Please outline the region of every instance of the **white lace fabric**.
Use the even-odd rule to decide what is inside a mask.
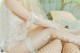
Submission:
[[[14,46],[14,45],[18,44],[17,41],[19,41],[23,39],[24,37],[22,31],[22,26],[20,25],[24,24],[23,21],[16,16],[11,12],[9,10],[9,20],[10,18],[9,23],[9,33],[7,37],[6,42],[8,42],[8,47]]]
[[[27,33],[28,32],[28,28],[32,25],[33,25],[33,23],[34,19],[30,20],[28,23],[24,23],[20,18],[15,15],[10,11],[8,11],[9,13],[9,19],[10,17],[9,24],[9,33],[6,40],[5,45],[6,43],[5,47],[9,48],[7,49],[9,50],[14,47],[15,47],[19,44],[20,44],[21,41],[25,39],[26,39],[26,43],[28,43],[26,45],[31,52],[31,53],[35,53],[34,50],[33,46],[32,45],[31,41]]]
[[[1,17],[3,17],[4,18],[2,22],[3,22],[3,25],[7,26],[7,27],[5,27],[6,28],[6,31],[4,30],[4,32],[6,32],[6,33],[4,33],[4,35],[6,38],[5,38],[6,40],[5,40],[5,45],[3,43],[4,47],[5,47],[9,49],[13,47],[16,47],[20,43],[20,41],[22,41],[23,39],[26,39],[28,43],[29,42],[29,44],[26,45],[29,46],[29,48],[32,53],[34,50],[33,46],[29,46],[29,44],[32,45],[29,39],[26,39],[26,38],[30,38],[25,35],[28,35],[28,34],[26,34],[27,33],[27,31],[29,29],[28,26],[32,26],[32,25],[35,25],[33,23],[34,22],[34,19],[31,20],[28,22],[27,27],[25,24],[19,17],[12,13],[10,10],[6,7],[5,3],[3,4],[3,6],[1,10],[3,11],[1,12],[2,14],[1,14]],[[38,14],[38,15],[42,15],[42,17],[46,17],[44,14],[41,8],[39,7],[40,5],[38,4],[38,2],[33,3],[33,5],[31,4],[30,5],[32,5],[30,10],[31,10],[31,12],[35,12],[36,14]],[[23,2],[25,5],[28,5],[29,4],[29,2],[31,2],[32,3],[32,1],[29,1],[29,0],[24,0],[24,1],[23,0],[21,0],[21,3],[23,1]],[[36,10],[36,8],[33,7],[36,5],[37,8],[37,10],[39,10],[39,11],[35,11]],[[29,2],[27,2],[28,4],[24,3],[24,1],[29,1]],[[33,15],[34,13],[32,13],[32,15],[33,17],[37,17]],[[5,23],[4,23],[5,20]],[[35,0],[36,1],[36,0]],[[37,4],[38,4],[38,5]],[[29,9],[28,9],[29,10]],[[46,18],[47,19],[47,18]],[[3,27],[4,28],[4,27]],[[7,34],[6,34],[7,33]],[[26,36],[26,37],[25,36]],[[29,41],[28,40],[29,40]]]

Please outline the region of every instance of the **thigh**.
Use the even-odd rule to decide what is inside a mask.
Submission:
[[[50,28],[45,28],[39,31],[37,29],[37,33],[36,31],[34,32],[33,30],[34,34],[31,32],[32,34],[29,35],[30,39],[31,37],[32,43],[33,45],[36,50],[39,49],[46,44],[51,40],[53,39],[52,34],[53,36],[53,30]]]
[[[31,38],[32,44],[34,48],[34,50],[38,50],[39,49],[45,45],[52,39],[54,39],[50,36],[52,35],[51,30],[50,28],[40,28],[42,29],[39,28],[39,32],[37,34],[36,31],[38,31],[37,29],[34,31],[28,34],[30,34],[29,36]],[[5,53],[30,53],[30,51],[27,45],[28,41],[27,43],[25,39],[21,41],[20,44],[13,48],[8,52]],[[31,34],[32,33],[34,32],[34,34]]]

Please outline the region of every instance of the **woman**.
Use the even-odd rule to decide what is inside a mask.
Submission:
[[[7,15],[8,16],[7,19],[9,20],[1,19],[6,21],[4,23],[5,26],[4,27],[7,25],[7,26],[8,27],[3,29],[7,31],[8,32],[4,34],[3,32],[2,35],[7,36],[5,47],[4,47],[7,53],[11,53],[11,52],[15,53],[19,53],[22,52],[20,53],[24,52],[28,53],[29,52],[33,52],[38,49],[39,49],[43,46],[48,43],[51,38],[51,35],[54,34],[58,36],[58,38],[61,38],[62,36],[62,38],[70,41],[71,42],[75,41],[77,42],[76,44],[80,43],[80,41],[76,41],[77,40],[79,39],[79,38],[72,34],[65,32],[64,31],[66,30],[62,29],[64,30],[60,30],[59,26],[58,28],[59,25],[55,23],[48,20],[46,20],[42,18],[40,18],[36,17],[41,15],[39,14],[40,15],[35,15],[36,13],[35,14],[33,9],[32,8],[32,13],[30,9],[24,9],[27,7],[24,6],[23,8],[23,6],[19,1],[19,0],[9,0],[5,0],[6,6],[4,3],[4,7],[2,7],[6,9],[4,9],[5,13],[4,11],[3,16],[6,16],[4,17],[2,18],[6,18]],[[26,25],[29,25],[27,24],[26,24],[29,19],[30,22],[28,23],[32,23],[33,20],[33,23],[41,26],[44,26],[44,27],[41,27],[40,31],[36,34],[36,32],[32,31],[29,36],[29,37],[30,38],[26,37],[26,28],[27,30]],[[33,3],[34,5],[34,2],[30,0],[25,0],[24,1],[27,1],[30,2],[28,1],[32,2],[28,4],[30,4]],[[68,36],[72,37],[72,39],[67,36],[66,35],[70,35]],[[62,32],[62,35],[60,31],[64,32],[63,34]],[[6,7],[7,4],[8,8]],[[46,27],[49,27],[47,28],[43,28]],[[48,37],[45,39],[43,38]],[[20,0],[22,2],[23,0]],[[45,17],[43,16],[42,16],[40,17]],[[10,29],[9,30],[9,31],[6,30]],[[38,31],[37,29],[36,31]],[[66,38],[64,37],[66,36]]]
[[[2,6],[3,8],[2,8],[1,17],[4,17],[0,19],[4,21],[3,24],[1,25],[2,27],[1,27],[2,29],[1,30],[4,30],[2,31],[3,33],[2,34],[3,36],[7,36],[6,42],[8,42],[8,44],[6,43],[7,46],[8,46],[8,48],[11,48],[13,46],[17,44],[16,40],[14,41],[14,39],[18,39],[18,38],[23,40],[23,38],[25,39],[25,37],[24,34],[26,34],[25,30],[22,31],[22,28],[25,28],[26,29],[24,25],[26,24],[27,20],[31,20],[32,21],[31,19],[32,19],[32,15],[31,15],[33,13],[30,12],[22,6],[19,1],[15,0],[14,1],[6,0],[4,1],[3,6]],[[45,19],[41,19],[39,20],[39,18],[34,20],[36,20],[36,22],[34,21],[34,23],[38,24],[43,26],[46,26],[46,27],[51,27],[50,25],[52,25],[53,28],[57,28],[57,26],[56,25],[53,25],[53,23],[50,22],[48,22]],[[10,9],[12,9],[12,11],[11,11],[6,7],[5,2],[6,2],[7,6],[11,7]],[[17,7],[16,5],[19,5],[17,9],[14,9],[14,7]],[[14,3],[14,4],[12,4],[11,6],[8,5],[8,4]],[[50,23],[50,25],[48,25],[47,23]],[[17,16],[16,15],[19,15],[20,17]],[[44,45],[45,43],[40,46]],[[20,1],[23,2],[23,0]],[[16,5],[14,5],[16,3]],[[13,6],[12,8],[11,6]],[[21,11],[20,9],[22,9]],[[34,14],[33,16],[35,16]],[[4,26],[4,28],[2,28]],[[4,41],[2,41],[4,43]],[[41,28],[44,29],[44,28]],[[15,44],[16,41],[16,44]],[[21,8],[19,9],[19,8]],[[19,13],[19,12],[21,12]],[[14,14],[14,13],[16,13]],[[15,14],[17,14],[15,15]],[[5,18],[7,18],[5,19]],[[37,22],[37,21],[39,21]],[[45,23],[43,24],[43,23]],[[23,27],[21,28],[21,27]],[[6,32],[4,33],[4,32]],[[21,37],[23,37],[21,38]],[[10,40],[12,40],[10,41]],[[27,1],[27,0],[26,0]],[[18,10],[19,10],[19,11]],[[55,26],[56,26],[56,27]],[[23,35],[22,35],[23,34]],[[7,35],[8,35],[8,36]],[[19,36],[18,35],[19,35]],[[4,38],[5,39],[5,38]],[[3,40],[3,39],[2,39]],[[20,41],[20,40],[19,40]],[[6,48],[7,48],[7,47]]]

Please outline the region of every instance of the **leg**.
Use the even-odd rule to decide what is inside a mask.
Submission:
[[[42,28],[44,29],[40,30],[41,31],[36,34],[36,32],[33,34],[31,34],[32,32],[30,34],[31,42],[32,40],[32,45],[33,45],[35,50],[39,49],[50,41],[51,37],[50,38],[51,32],[52,31],[48,28]],[[21,41],[20,44],[13,48],[12,47],[10,51],[7,51],[7,49],[5,49],[6,51],[6,53],[30,53],[30,51],[27,47],[26,40],[25,39]],[[35,30],[37,31],[39,30]]]
[[[39,49],[45,45],[51,40],[53,39],[52,34],[55,34],[53,36],[57,35],[56,36],[56,38],[58,38],[64,41],[66,41],[71,42],[76,44],[80,42],[78,37],[74,35],[69,33],[62,29],[63,30],[58,30],[50,28],[45,28],[38,33],[34,32],[36,33],[30,35],[31,41],[32,39],[32,43],[33,45],[35,50]],[[24,42],[24,44],[25,44],[25,43]],[[27,47],[27,49],[28,49],[28,48]]]
[[[68,40],[69,42],[73,42],[73,43],[79,42],[79,38],[76,36],[67,32],[65,32],[64,30],[56,30],[56,29],[52,29],[52,28],[46,28],[42,30],[36,34],[36,32],[35,33],[30,35],[30,37],[32,41],[32,44],[33,44],[35,50],[39,49],[45,45],[52,39],[53,39],[53,37],[51,37],[52,36],[52,34],[55,34],[57,36],[56,38],[58,38],[64,40],[64,41],[67,41]],[[26,47],[27,45],[26,45],[26,41],[24,40],[22,42],[20,42],[20,45],[16,46],[15,48],[12,48],[12,51],[11,52],[13,52],[13,53],[20,53],[21,52],[22,53],[23,52],[23,53],[29,53],[30,52],[29,49]],[[55,36],[53,35],[53,36]],[[15,50],[16,49],[16,50]]]
[[[56,35],[56,38],[58,38],[64,41],[71,42],[75,44],[76,44],[80,45],[80,39],[79,41],[80,37],[77,36],[71,33],[70,33],[64,29],[59,30],[53,29],[52,28],[53,32],[54,35],[52,36]]]
[[[79,41],[80,37],[75,35],[71,33],[70,33],[64,29],[63,28],[60,30],[49,28],[47,28],[42,31],[44,35],[45,33],[48,34],[47,33],[51,35],[52,33],[53,35],[53,37],[58,38],[64,41],[70,42],[80,45],[80,39]],[[46,36],[47,36],[48,35],[46,35]],[[55,37],[55,35],[56,35],[56,36]]]

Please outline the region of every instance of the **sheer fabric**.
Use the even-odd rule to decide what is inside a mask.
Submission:
[[[26,39],[28,43],[30,43],[30,39],[28,38],[28,35],[26,34],[26,31],[30,30],[32,28],[37,26],[32,23],[32,20],[30,20],[31,23],[28,22],[28,24],[30,24],[32,26],[28,28],[26,28],[26,24],[19,17],[12,13],[8,8],[6,5],[4,0],[1,6],[2,6],[0,10],[0,46],[3,47],[4,44],[5,42],[5,48],[8,48],[9,49],[18,45],[21,40]],[[32,0],[20,0],[20,1],[26,9],[28,9],[30,12],[33,12],[35,14],[42,17],[41,18],[44,18],[47,19],[47,17],[46,17],[45,13],[43,11],[38,0],[34,0],[33,2]],[[31,51],[33,51],[33,48],[28,48],[31,49]],[[27,37],[25,38],[25,36]],[[26,30],[23,30],[26,29]],[[28,44],[29,47],[29,44]],[[34,7],[34,6],[36,6]],[[26,35],[27,35],[27,36]],[[27,38],[27,39],[26,38]]]

